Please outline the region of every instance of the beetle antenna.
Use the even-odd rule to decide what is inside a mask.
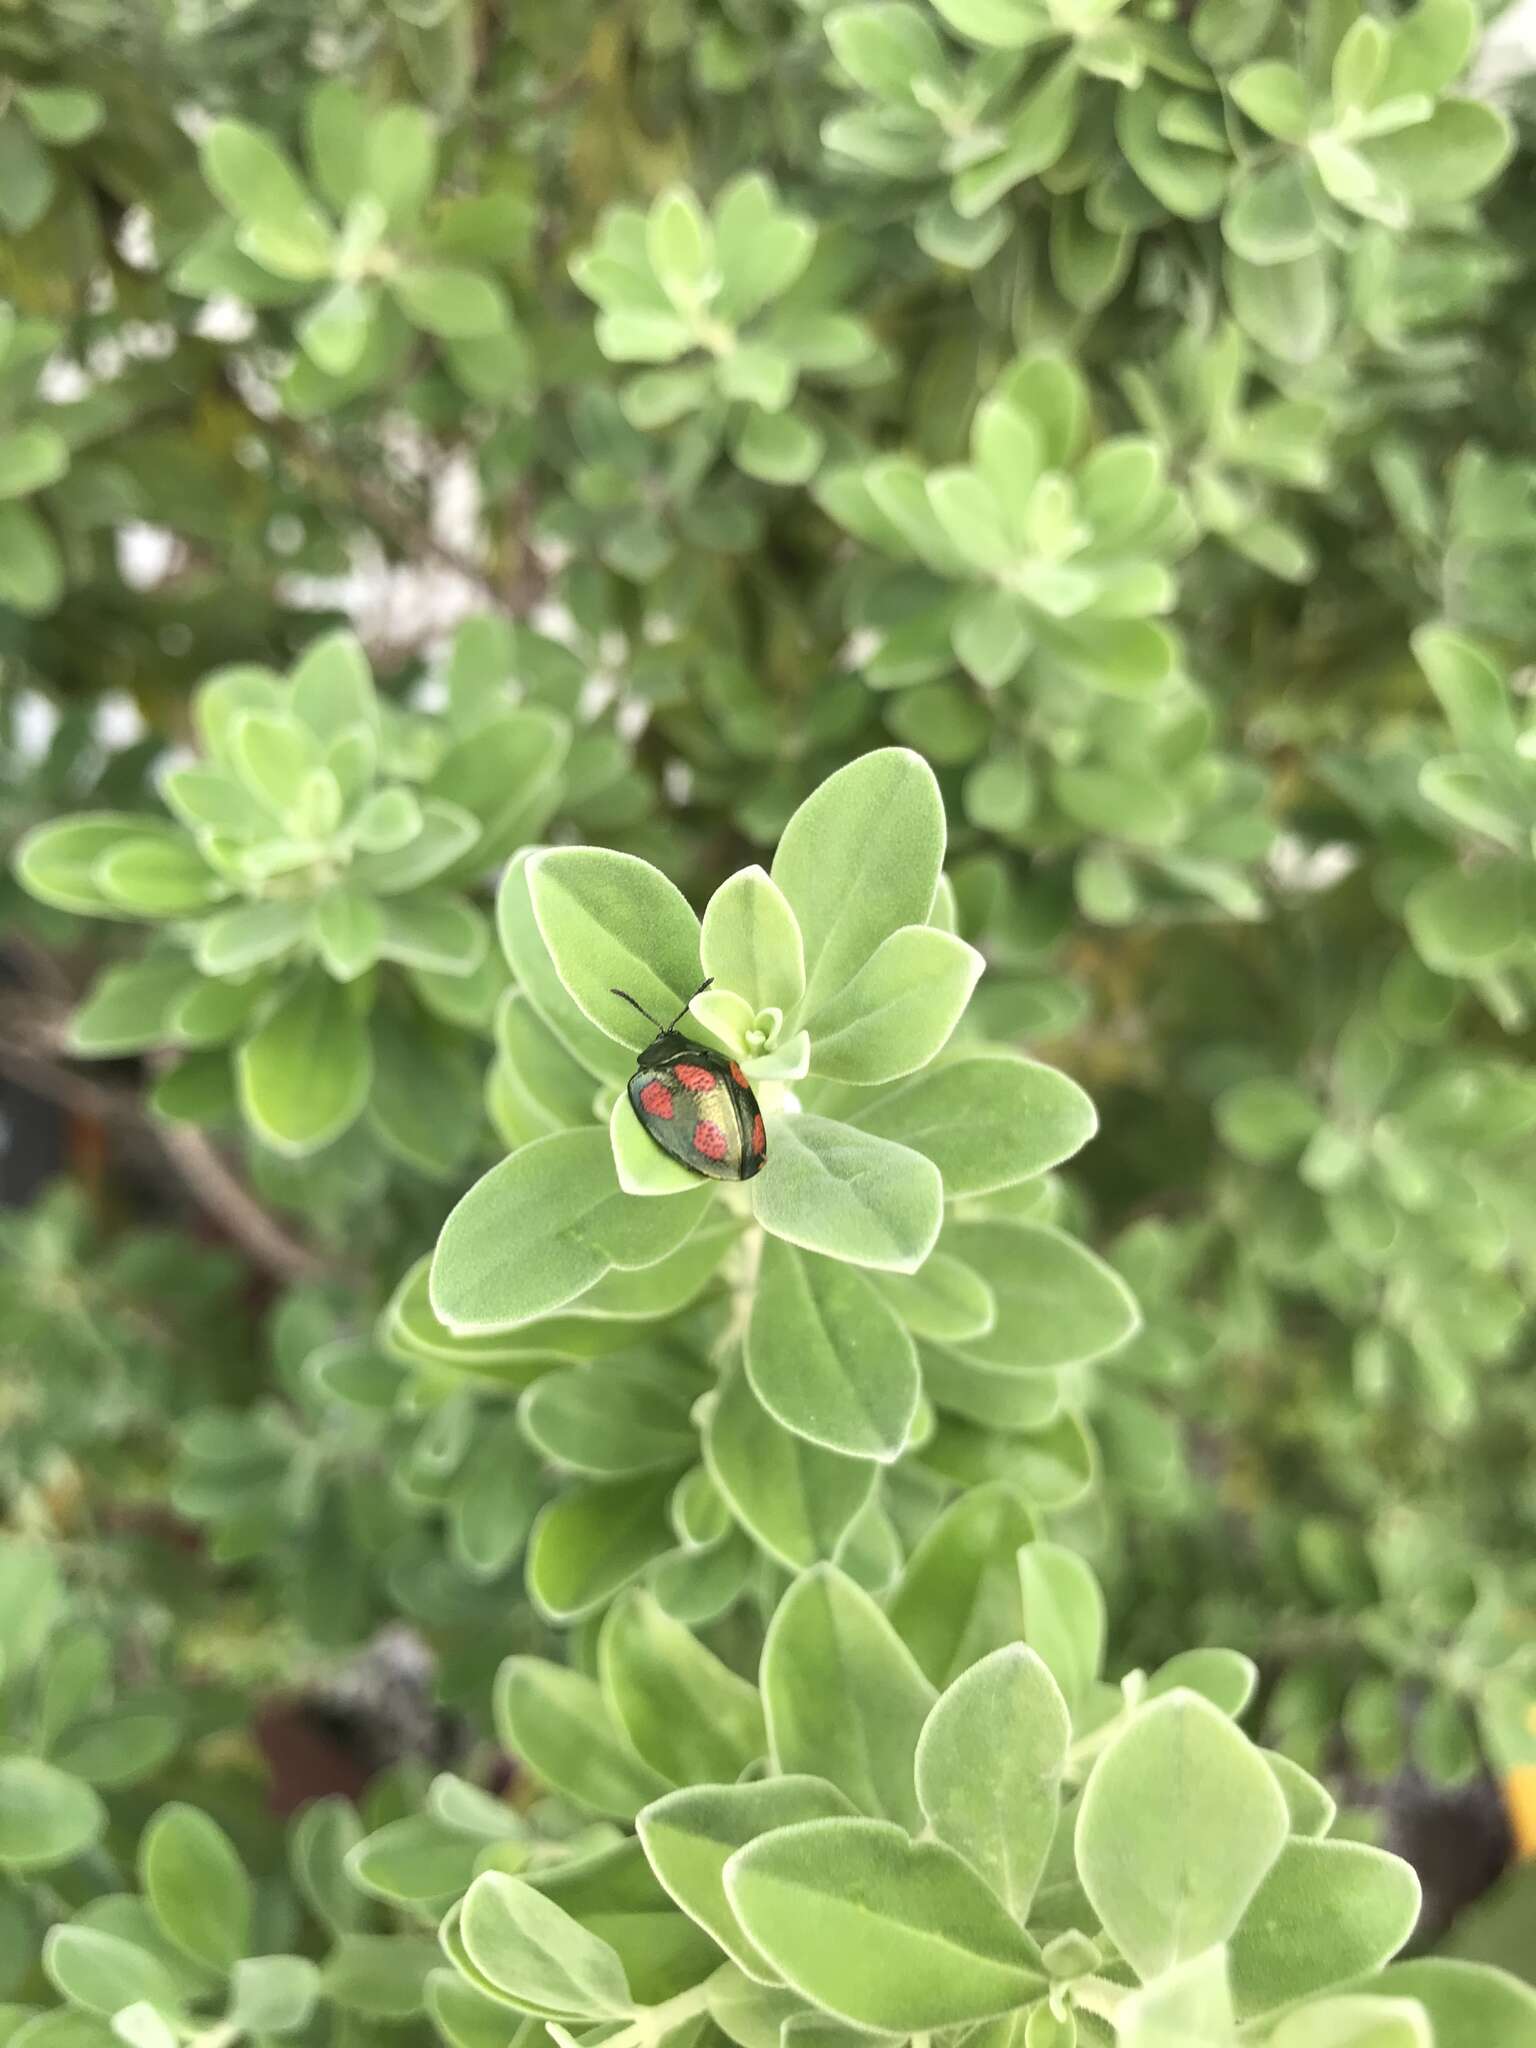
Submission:
[[[617,988],[610,988],[609,992],[617,996],[634,1008],[660,1031],[669,1028],[664,1026],[631,996],[627,992]]]
[[[712,986],[713,977],[709,977],[702,982],[699,987],[684,1005],[667,1029],[672,1031],[681,1022],[683,1017],[687,1015],[693,1000]]]

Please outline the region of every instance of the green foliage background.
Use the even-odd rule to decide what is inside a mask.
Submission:
[[[20,2048],[304,2041],[788,2048],[935,2035],[992,2046],[1519,2048],[1536,2040],[1536,1994],[1482,1955],[1530,1968],[1529,1889],[1435,1955],[1413,1872],[1380,1844],[1405,1787],[1506,1791],[1529,1850],[1536,1751],[1536,1396],[1531,1386],[1536,878],[1536,385],[1530,348],[1532,132],[1522,79],[1493,92],[1475,0],[850,0],[141,6],[20,0],[0,10],[0,1075],[65,1116],[61,1181],[5,1218],[0,1286],[0,2035]],[[749,1184],[702,1183],[650,1145],[623,1091],[648,1032],[614,986],[738,1063],[762,1104],[768,1164]],[[375,1690],[381,1642],[431,1673],[390,1767],[274,1821],[255,1734],[275,1698]]]

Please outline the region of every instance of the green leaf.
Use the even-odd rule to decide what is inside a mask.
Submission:
[[[523,1548],[531,1528],[538,1497],[537,1459],[524,1443],[514,1417],[507,1414],[479,1435],[456,1479],[451,1505],[450,1539],[455,1557],[474,1578],[498,1578]]]
[[[583,1014],[611,1038],[638,1051],[656,1035],[645,1018],[611,992],[620,987],[663,1025],[684,1009],[699,987],[700,928],[696,917],[677,888],[645,860],[600,848],[584,847],[537,852],[528,863],[528,888],[537,925],[562,983]]]
[[[811,1034],[811,1071],[820,1077],[870,1085],[894,1081],[929,1063],[944,1047],[961,1017],[985,964],[981,955],[959,938],[927,925],[907,927],[890,935],[842,990],[807,1015]]]
[[[272,899],[245,903],[218,913],[200,925],[194,956],[200,971],[211,976],[239,976],[260,965],[280,958],[303,940],[311,918],[311,905],[296,899]]]
[[[1321,252],[1258,266],[1230,251],[1223,265],[1224,281],[1235,318],[1248,335],[1287,363],[1306,364],[1319,359],[1333,331],[1337,312],[1328,264]]]
[[[365,1892],[392,1903],[428,1904],[461,1894],[471,1880],[484,1839],[447,1826],[429,1814],[411,1814],[390,1822],[353,1848],[346,1860],[347,1875]]]
[[[662,1150],[642,1124],[625,1090],[615,1097],[609,1120],[609,1136],[617,1182],[626,1195],[647,1198],[683,1195],[699,1190],[700,1177],[691,1168]]]
[[[931,472],[926,485],[928,500],[942,528],[969,571],[986,576],[1007,574],[1017,551],[1006,522],[1005,502],[979,470],[959,466]]]
[[[314,905],[313,933],[316,949],[329,976],[341,982],[353,981],[377,961],[385,928],[383,910],[375,898],[345,887],[333,888]]]
[[[910,1841],[899,1827],[873,1819],[833,1819],[805,1822],[761,1837],[735,1853],[725,1867],[726,1893],[747,1934],[795,1989],[854,2025],[903,2034],[962,2024],[1014,2010],[1045,1988],[1039,1952],[970,1867],[942,1843]]]
[[[62,596],[65,584],[65,564],[49,527],[27,503],[0,503],[0,601],[27,617],[39,617],[53,610]]]
[[[320,1971],[309,1958],[286,1954],[244,1958],[236,1962],[232,1973],[229,2007],[230,2022],[249,2034],[272,2036],[296,2032],[307,2026],[320,1993]]]
[[[465,1976],[446,1968],[431,1971],[425,1982],[426,2008],[437,2030],[451,2048],[507,2048],[509,2020],[505,2002]],[[449,1936],[442,1936],[446,1948]]]
[[[171,1713],[138,1710],[129,1705],[75,1721],[53,1748],[53,1759],[59,1768],[92,1784],[110,1789],[138,1782],[163,1766],[175,1751],[181,1736],[180,1721]]]
[[[531,1773],[556,1791],[590,1811],[624,1821],[632,1820],[640,1808],[670,1789],[666,1780],[644,1763],[610,1717],[597,1685],[585,1676],[533,1657],[506,1658],[496,1676],[493,1704],[497,1733],[508,1753],[521,1758]]]
[[[1025,1640],[1045,1661],[1074,1714],[1080,1709],[1102,1666],[1107,1629],[1103,1597],[1092,1569],[1074,1552],[1048,1541],[1034,1541],[1021,1548],[1018,1559]]]
[[[521,1425],[532,1444],[545,1456],[569,1470],[599,1477],[616,1477],[651,1471],[676,1471],[694,1455],[696,1440],[688,1411],[693,1384],[668,1369],[664,1361],[644,1352],[542,1377],[522,1397],[518,1412]]]
[[[888,1462],[902,1455],[916,1414],[921,1387],[916,1351],[908,1334],[864,1274],[837,1262],[805,1257],[791,1245],[770,1240],[764,1248],[745,1344],[746,1374],[759,1401],[778,1422],[826,1450]]]
[[[481,820],[484,835],[475,855],[476,866],[484,870],[538,834],[553,811],[562,789],[562,772],[571,750],[570,726],[560,714],[531,704],[508,709],[500,679],[486,702],[460,692],[467,729],[443,755],[427,785],[431,794],[451,801]]]
[[[273,825],[268,813],[233,776],[219,768],[194,765],[170,770],[161,778],[161,792],[168,806],[194,834],[213,833],[244,841],[269,838]]]
[[[913,1275],[876,1274],[876,1286],[906,1327],[916,1336],[943,1342],[961,1342],[988,1334],[996,1325],[997,1302],[989,1287],[968,1267],[945,1252],[935,1251]]]
[[[452,869],[480,838],[479,820],[461,807],[434,797],[421,802],[421,829],[403,845],[387,850],[357,853],[352,863],[349,877],[355,884],[383,896],[396,896],[422,887]]]
[[[381,205],[391,225],[410,225],[416,220],[432,193],[437,176],[438,142],[436,124],[422,108],[405,104],[386,107],[367,121],[364,168],[367,192]]]
[[[637,1201],[617,1188],[607,1133],[591,1126],[538,1138],[495,1167],[462,1198],[442,1228],[432,1266],[431,1295],[434,1310],[455,1333],[466,1335],[516,1327],[575,1300],[614,1266],[633,1269],[656,1263],[676,1249],[703,1218],[703,1196],[672,1201]]]
[[[228,893],[227,885],[214,875],[195,847],[183,838],[148,833],[119,842],[99,858],[93,877],[103,896],[116,907],[142,917],[165,918],[202,910]]]
[[[109,2038],[128,2044],[128,2048],[173,2048],[177,2038],[174,2027],[147,2001],[139,2001],[113,2015]]]
[[[17,86],[15,96],[34,131],[46,140],[61,147],[71,147],[83,141],[97,130],[105,119],[106,109],[98,94],[87,88],[72,86]]]
[[[1372,173],[1405,196],[1411,206],[1445,207],[1473,197],[1499,174],[1511,154],[1512,138],[1507,119],[1495,108],[1475,100],[1443,99],[1428,119],[1394,134],[1373,139],[1365,148]]]
[[[1321,1838],[1327,1835],[1337,1814],[1337,1804],[1323,1785],[1289,1757],[1271,1750],[1263,1750],[1263,1755],[1287,1802],[1292,1834],[1312,1838]]]
[[[599,1641],[599,1672],[605,1703],[639,1754],[661,1775],[679,1784],[734,1781],[766,1752],[766,1732],[756,1687],[734,1674],[646,1592],[636,1588],[621,1596],[608,1612]]]
[[[328,633],[306,646],[293,671],[293,711],[317,738],[331,743],[357,727],[373,732],[379,723],[379,704],[367,655],[354,633]]]
[[[1012,113],[1000,148],[958,172],[951,185],[950,196],[955,211],[966,221],[976,221],[986,214],[1015,187],[1057,163],[1075,130],[1082,73],[1069,52],[1043,71]]]
[[[41,1759],[24,1756],[0,1756],[0,1866],[21,1870],[45,1868],[68,1861],[92,1845],[106,1829],[106,1810],[90,1786]]]
[[[113,1057],[163,1044],[172,1036],[171,1019],[182,999],[199,985],[198,978],[184,957],[158,955],[106,969],[69,1023],[70,1048],[80,1057]]]
[[[362,1838],[362,1826],[350,1802],[337,1795],[329,1795],[303,1808],[292,1824],[289,1842],[289,1859],[298,1892],[314,1914],[333,1935],[355,1928],[361,1921],[367,1906],[346,1873],[346,1857]]]
[[[932,1833],[966,1859],[1021,1925],[1026,1919],[1056,1829],[1060,1785],[1070,1741],[1071,1721],[1065,1700],[1045,1664],[1027,1646],[1013,1644],[997,1649],[972,1666],[941,1695],[924,1726],[915,1756],[918,1799]]]
[[[377,289],[347,279],[338,283],[306,312],[295,328],[298,342],[317,367],[329,377],[345,378],[355,370],[365,354],[378,310]]]
[[[1536,2041],[1536,1991],[1506,1973],[1451,1959],[1423,1958],[1391,1965],[1355,1988],[1395,1999],[1418,2001],[1430,2018],[1435,2048],[1507,2048],[1531,2048]]]
[[[68,448],[62,437],[51,429],[40,425],[26,425],[0,435],[0,500],[26,497],[58,481],[67,471],[69,464]]]
[[[495,1036],[502,1056],[552,1125],[563,1128],[591,1121],[595,1088],[594,1076],[571,1054],[523,991],[508,991],[496,1011]]]
[[[402,1934],[349,1933],[342,1935],[324,1963],[322,1983],[325,1996],[346,2011],[385,2021],[407,2020],[421,2011],[424,2002],[426,1977],[441,1956],[435,1942]]]
[[[952,1226],[945,1236],[945,1247],[981,1275],[998,1302],[998,1319],[993,1331],[953,1347],[967,1361],[997,1373],[1029,1373],[1085,1362],[1112,1352],[1136,1332],[1140,1318],[1133,1298],[1120,1276],[1077,1241],[1056,1230],[1032,1223],[977,1222]]]
[[[1280,1076],[1255,1076],[1226,1088],[1213,1105],[1213,1120],[1224,1143],[1241,1157],[1264,1164],[1298,1155],[1321,1123],[1321,1113],[1311,1094],[1296,1082]]]
[[[768,412],[750,406],[732,435],[731,450],[736,466],[758,481],[787,487],[806,483],[814,474],[825,450],[824,436],[808,422],[793,412]]]
[[[767,1163],[750,1184],[754,1214],[766,1231],[802,1249],[857,1264],[901,1272],[915,1271],[932,1250],[942,1222],[943,1192],[939,1170],[918,1153],[862,1130],[811,1114],[781,1115],[766,1113]]]
[[[1267,2012],[1296,1998],[1337,1985],[1388,1962],[1413,1933],[1421,1902],[1420,1886],[1412,1867],[1397,1857],[1361,1843],[1291,1838],[1257,1889],[1231,1941],[1232,1986],[1239,2018]]]
[[[1035,1536],[1034,1518],[1017,1492],[1003,1483],[978,1484],[949,1504],[927,1529],[912,1552],[890,1604],[890,1619],[928,1678],[937,1686],[945,1686],[990,1652],[1020,1639],[1024,1620],[1018,1561],[1020,1549]]]
[[[677,1904],[710,1933],[733,1962],[755,1981],[769,1985],[781,1982],[777,1972],[744,1931],[725,1893],[724,1872],[732,1853],[763,1834],[811,1820],[851,1815],[854,1809],[836,1788],[820,1779],[791,1775],[738,1784],[695,1785],[670,1793],[643,1809],[637,1818],[637,1830],[653,1872]]]
[[[912,1778],[916,1742],[936,1695],[877,1604],[849,1578],[830,1566],[818,1565],[795,1580],[772,1619],[763,1648],[761,1684],[774,1770],[824,1778],[844,1792],[861,1811],[916,1829],[921,1820]]]
[[[52,1549],[42,1539],[8,1534],[0,1535],[0,1653],[5,1671],[13,1677],[30,1670],[43,1657],[52,1633],[64,1610],[65,1592],[59,1566]]]
[[[953,618],[952,637],[955,655],[971,677],[985,689],[994,689],[1017,674],[1034,644],[1025,612],[1019,600],[1010,592],[991,588],[968,593]]]
[[[1128,2048],[1228,2048],[1235,2038],[1232,2000],[1228,1985],[1226,1957],[1223,1949],[1213,1948],[1163,1973],[1116,2008],[1115,2022],[1116,2038]]]
[[[367,105],[355,88],[342,78],[332,76],[311,90],[305,102],[304,119],[307,153],[318,186],[329,204],[341,215],[367,187]]]
[[[1194,1694],[1175,1692],[1139,1711],[1099,1758],[1082,1795],[1076,1825],[1078,1877],[1107,1932],[1144,1982],[1230,1937],[1287,1840],[1288,1817],[1284,1799],[1262,1756],[1214,1707]]]
[[[297,983],[237,1052],[236,1075],[243,1116],[262,1142],[288,1157],[303,1157],[331,1143],[354,1122],[366,1102],[372,1078],[372,1055],[365,1022],[344,990],[318,973],[310,973]]]
[[[719,988],[740,995],[754,1012],[776,1006],[787,1018],[797,1014],[805,986],[804,951],[798,924],[786,898],[760,865],[738,871],[717,889],[707,905],[702,924],[700,952],[704,971]]]
[[[141,2001],[167,2017],[180,2013],[182,2000],[173,1976],[157,1956],[130,1940],[85,1925],[54,1925],[44,1942],[42,1962],[50,1981],[71,2004],[105,2017]]]
[[[992,1193],[1034,1177],[1072,1156],[1097,1132],[1097,1117],[1090,1099],[1076,1083],[1053,1069],[998,1047],[954,1053],[935,1067],[881,1093],[867,1108],[855,1105],[853,1119],[858,1126],[921,1153],[940,1169],[946,1194],[952,1197]]]
[[[1198,1693],[1230,1718],[1238,1719],[1251,1699],[1258,1683],[1258,1669],[1250,1658],[1233,1650],[1212,1647],[1180,1652],[1160,1666],[1148,1683],[1145,1698],[1156,1698],[1181,1687]]]
[[[720,316],[739,325],[790,288],[808,265],[817,240],[812,223],[779,207],[771,182],[759,172],[749,172],[732,180],[721,192],[714,208],[714,227],[720,287],[714,302]]]
[[[1392,24],[1385,68],[1377,89],[1382,100],[1415,93],[1438,94],[1461,74],[1475,51],[1478,32],[1478,13],[1471,0],[1420,0],[1414,8]]]
[[[553,1622],[565,1625],[601,1610],[617,1591],[631,1583],[651,1560],[671,1548],[674,1537],[667,1516],[671,1477],[646,1476],[563,1492],[540,1511],[530,1539],[527,1569],[528,1591],[538,1610]]]
[[[600,350],[609,360],[619,362],[668,363],[687,353],[693,342],[691,328],[673,315],[647,311],[613,310],[602,313],[596,322],[595,335]]]
[[[683,311],[691,308],[707,295],[713,276],[713,235],[696,197],[686,187],[676,186],[656,197],[645,220],[645,252],[653,272],[669,299]]]
[[[1303,2009],[1284,2018],[1270,2037],[1270,2048],[1434,2048],[1434,2042],[1446,2037],[1431,2033],[1428,2015],[1418,2000],[1382,1998],[1353,1994],[1308,2003]],[[1498,2038],[1507,2041],[1516,2038],[1507,2034]]]
[[[424,893],[404,898],[389,898],[382,904],[380,956],[422,972],[468,977],[477,970],[487,954],[489,937],[483,918],[470,904],[449,893]]]
[[[1038,17],[1023,0],[935,0],[936,11],[958,35],[981,48],[1011,49],[1028,48],[1039,34]]]
[[[266,132],[239,120],[223,119],[215,122],[202,141],[200,154],[205,177],[218,198],[235,218],[263,233],[253,249],[256,259],[283,275],[306,276],[321,274],[329,261],[333,233],[286,156]]]
[[[508,307],[500,287],[484,274],[461,266],[442,264],[408,265],[390,277],[390,288],[406,317],[422,331],[446,339],[477,339],[499,332],[508,325]]]
[[[772,879],[792,907],[802,935],[807,983],[804,1011],[808,1016],[853,977],[884,939],[902,927],[926,922],[943,863],[945,844],[944,806],[932,771],[920,757],[904,749],[886,749],[863,756],[827,779],[800,805],[784,829],[772,865]]]
[[[365,799],[349,822],[349,831],[356,845],[367,853],[396,853],[411,845],[422,830],[423,820],[420,804],[409,790],[396,786],[373,790]]]
[[[529,855],[514,858],[497,894],[497,930],[517,987],[569,1054],[589,1073],[616,1084],[627,1081],[641,1041],[633,1035],[619,1044],[580,1009],[560,978],[535,918],[528,880]],[[626,1016],[635,1016],[620,1005]]]
[[[178,1045],[189,1048],[226,1047],[242,1032],[262,1005],[267,989],[259,977],[238,983],[199,979],[174,1004],[168,1018],[170,1036]]]
[[[238,713],[229,726],[229,747],[233,765],[246,789],[270,811],[275,819],[283,819],[299,805],[307,775],[321,763],[316,737],[294,716],[255,710]]]
[[[56,819],[37,826],[23,836],[14,854],[13,867],[22,886],[39,901],[82,915],[116,916],[121,914],[101,890],[94,877],[102,859],[144,831],[145,820],[130,814],[103,812],[80,817]]]
[[[1281,141],[1296,144],[1303,142],[1311,122],[1305,85],[1300,73],[1293,66],[1274,60],[1261,60],[1244,66],[1233,75],[1228,84],[1229,95],[1242,112],[1268,134]]]
[[[227,1836],[209,1816],[188,1804],[174,1803],[160,1809],[141,1837],[138,1861],[140,1883],[161,1930],[179,1949],[217,1970],[226,1971],[247,1951],[254,1901],[252,1884]]]
[[[877,1480],[878,1466],[867,1459],[842,1456],[820,1448],[778,1424],[759,1403],[741,1366],[727,1370],[706,1412],[702,1439],[706,1465],[737,1520],[770,1555],[792,1570],[804,1570],[837,1554],[841,1541],[868,1500]]]
[[[1251,264],[1266,267],[1297,262],[1316,251],[1322,239],[1318,202],[1307,173],[1300,162],[1285,159],[1239,177],[1221,219],[1223,236],[1235,256]]]
[[[0,220],[13,234],[24,234],[38,225],[49,209],[57,188],[57,177],[47,152],[40,146],[26,120],[8,110],[0,119]]]
[[[860,88],[881,100],[913,104],[919,83],[943,79],[948,69],[943,46],[923,12],[905,0],[876,0],[876,4],[848,5],[832,9],[823,17],[827,40],[840,65]]]
[[[635,2008],[622,1963],[614,1950],[531,1886],[501,1872],[489,1871],[477,1878],[465,1896],[458,1930],[473,1964],[495,1988],[528,2011],[567,2018],[599,2019],[625,2016]]]
[[[1496,968],[1526,944],[1536,910],[1536,879],[1527,861],[1492,861],[1473,871],[1450,866],[1414,885],[1404,902],[1404,916],[1413,943],[1430,967],[1445,974],[1481,974]]]
[[[639,1842],[630,1837],[586,1855],[544,1865],[528,1877],[529,1884],[564,1909],[590,1933],[608,1942],[621,1960],[636,2005],[661,2004],[696,1987],[719,1966],[719,1957],[708,1936],[677,1910],[652,1873]]]

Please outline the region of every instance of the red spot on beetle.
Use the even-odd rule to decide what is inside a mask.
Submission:
[[[754,1156],[761,1157],[765,1150],[765,1135],[763,1121],[761,1115],[754,1116],[751,1137],[751,1148]]]
[[[642,1088],[639,1095],[639,1103],[648,1114],[662,1120],[671,1120],[675,1114],[671,1092],[666,1083],[654,1079]]]
[[[696,1150],[705,1156],[717,1161],[724,1158],[727,1148],[726,1134],[712,1122],[701,1120],[696,1126],[693,1136],[693,1143]]]
[[[715,1077],[707,1068],[691,1063],[678,1063],[672,1070],[676,1077],[689,1092],[695,1094],[706,1093],[715,1086]]]
[[[729,1071],[733,1081],[742,1089],[750,1091],[750,1084],[743,1070],[739,1064],[733,1061],[729,1065]]]

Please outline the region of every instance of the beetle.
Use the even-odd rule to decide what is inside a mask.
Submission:
[[[640,1052],[627,1088],[629,1101],[642,1127],[663,1152],[699,1175],[723,1181],[743,1181],[756,1176],[766,1161],[766,1140],[761,1112],[747,1076],[736,1061],[681,1034],[676,1027],[687,1014],[692,997],[670,1024],[663,1025],[625,991],[616,988],[609,991],[628,1003],[657,1028],[657,1036]],[[712,986],[708,978],[694,996]]]

